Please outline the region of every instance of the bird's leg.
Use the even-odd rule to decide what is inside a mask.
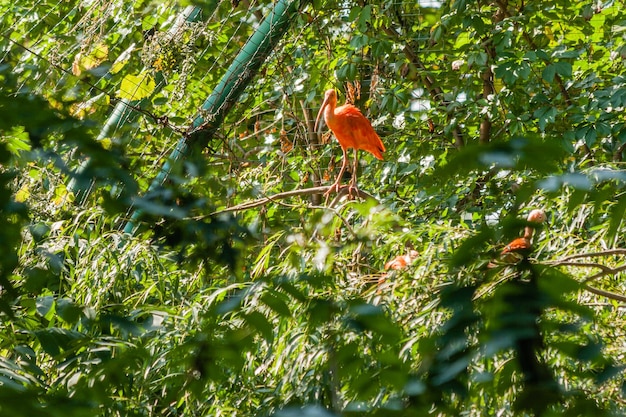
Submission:
[[[343,160],[341,168],[336,180],[329,188],[325,194],[325,195],[328,199],[329,194],[333,192],[334,191],[338,192],[340,188],[340,185],[343,174],[345,171],[347,167],[348,160],[346,151],[347,150],[342,147],[343,156]]]
[[[349,185],[348,192],[349,196],[352,197],[353,191],[357,190],[358,192],[357,181],[358,157],[358,153],[357,149],[354,149],[354,163],[352,175]]]

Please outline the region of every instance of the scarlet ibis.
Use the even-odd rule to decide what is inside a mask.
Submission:
[[[337,96],[334,89],[328,89],[325,93],[325,97],[316,119],[314,130],[316,133],[320,118],[323,112],[325,122],[328,127],[333,133],[337,139],[342,149],[343,155],[343,162],[339,173],[336,180],[325,194],[327,196],[333,191],[339,191],[341,179],[347,167],[348,162],[347,153],[347,149],[354,148],[354,167],[348,190],[350,195],[353,189],[357,188],[356,184],[358,157],[358,150],[364,150],[371,153],[379,160],[383,160],[384,145],[369,121],[361,112],[358,108],[351,104],[345,104],[336,108],[337,100]]]
[[[504,247],[501,254],[505,259],[515,260],[520,261],[520,255],[523,257],[527,256],[531,248],[531,239],[536,226],[546,221],[547,217],[544,211],[540,209],[535,209],[530,212],[527,218],[528,223],[534,223],[535,225],[530,224],[525,227],[523,237],[517,238]]]
[[[384,269],[387,270],[391,269],[394,270],[401,270],[407,267],[413,263],[413,262],[419,255],[418,251],[414,250],[410,250],[407,254],[397,256],[390,260],[384,265]],[[378,286],[382,285],[386,281],[387,273],[383,273],[378,280]]]
[[[386,263],[384,267],[386,270],[391,269],[396,270],[400,270],[405,268],[411,264],[418,257],[419,253],[415,250],[410,250],[408,254],[397,256]]]

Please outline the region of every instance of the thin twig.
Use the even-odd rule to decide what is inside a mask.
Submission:
[[[472,301],[476,301],[476,300],[481,298],[492,291],[492,290],[503,282],[517,275],[517,272],[509,272],[494,281],[489,282],[483,285],[479,288],[477,290],[472,298]]]
[[[552,262],[545,262],[552,266],[565,266],[582,267],[597,268],[607,273],[613,272],[613,269],[605,265],[599,263],[589,262],[579,262],[557,261]]]
[[[318,194],[324,194],[331,186],[320,186],[311,188],[291,190],[243,203],[216,211],[210,214],[209,216],[213,216],[226,213],[240,211],[249,209],[265,205],[275,201],[292,197],[298,196]],[[366,192],[359,189],[356,190],[356,195],[363,199],[372,199],[376,200],[373,196]],[[338,196],[347,193],[348,189],[348,186],[342,186],[338,192]]]
[[[490,63],[487,63],[481,75],[483,86],[483,99],[488,101],[490,96],[495,94],[494,84],[493,81],[494,77]],[[491,138],[491,134],[492,124],[489,112],[485,112],[479,128],[479,143],[488,143]],[[493,45],[492,39],[488,39],[482,43],[482,44],[490,60],[495,61],[496,56],[495,49]],[[494,15],[494,23],[501,20],[501,15]]]
[[[308,206],[308,208],[313,209],[317,209],[328,210],[334,213],[342,222],[346,227],[346,228],[353,237],[357,236],[354,230],[347,219],[340,213],[341,210],[344,206],[337,208],[332,207],[334,206]],[[317,230],[315,230],[312,237],[315,237]]]
[[[589,277],[586,278],[581,282],[586,283],[595,280],[603,276],[610,275],[614,275],[625,270],[626,270],[626,265],[622,265],[622,266],[616,268],[612,268],[608,271],[602,271]]]
[[[586,283],[607,275],[614,275],[626,270],[626,265],[622,265],[614,268],[594,262],[572,262],[573,259],[577,259],[589,257],[596,257],[618,255],[626,255],[626,249],[622,248],[617,248],[598,252],[574,254],[552,262],[547,263],[554,266],[592,267],[600,269],[601,271],[584,279],[582,283]]]
[[[626,255],[626,248],[616,248],[597,252],[583,253],[570,255],[554,262],[553,265],[557,265],[563,262],[569,261],[573,259],[588,257],[601,256],[622,255]]]
[[[623,302],[626,302],[626,296],[608,291],[603,290],[584,284],[583,287],[586,290],[597,295],[598,295],[611,299]]]

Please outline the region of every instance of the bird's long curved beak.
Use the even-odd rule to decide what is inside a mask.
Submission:
[[[322,115],[326,106],[328,105],[329,100],[328,96],[326,96],[323,102],[317,115],[314,128],[314,132],[317,133],[318,131],[319,122]]]

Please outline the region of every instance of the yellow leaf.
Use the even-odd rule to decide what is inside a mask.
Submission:
[[[30,193],[27,185],[23,185],[16,193],[15,198],[16,202],[24,202],[30,197]]]
[[[50,95],[51,96],[46,96],[46,98],[50,106],[51,107],[57,110],[61,110],[64,108],[64,104],[60,101],[56,100],[55,98]]]
[[[108,46],[105,44],[101,43],[96,46],[90,55],[94,57],[96,59],[102,61],[106,59],[107,59],[109,51]]]
[[[113,64],[110,70],[111,75],[112,74],[115,74],[121,70],[128,62],[128,60],[121,61],[117,60],[113,63]]]
[[[155,88],[155,83],[152,77],[145,72],[138,75],[129,75],[125,76],[121,83],[120,89],[117,94],[119,98],[130,100],[140,100],[151,95]]]
[[[79,75],[85,70],[89,70],[94,68],[100,65],[104,61],[108,58],[109,49],[106,44],[101,43],[97,45],[93,48],[91,52],[85,54],[85,53],[80,52],[76,55],[72,65],[72,71],[74,75]]]
[[[494,88],[495,92],[499,93],[502,89],[504,86],[503,81],[500,79],[496,77],[494,79]]]
[[[64,205],[66,203],[74,201],[74,195],[67,188],[63,183],[55,188],[54,193],[54,197],[52,200],[55,205],[60,206]]]
[[[100,141],[104,149],[110,150],[112,147],[112,142],[110,138],[105,138]]]
[[[101,101],[107,101],[106,98],[107,97],[103,92],[93,97],[86,101],[72,104],[70,108],[72,115],[80,119],[84,119],[88,115],[93,114],[97,110],[98,102]]]
[[[93,68],[97,66],[100,61],[94,56],[92,55],[87,55],[82,57],[79,63],[79,67],[85,70],[88,70]]]

